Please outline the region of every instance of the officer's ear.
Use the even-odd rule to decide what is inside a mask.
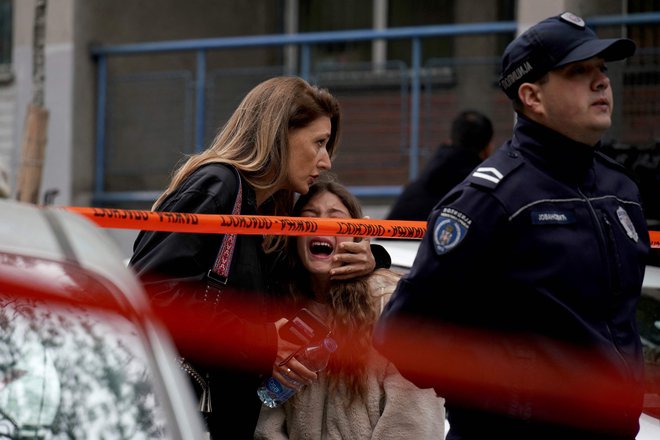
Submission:
[[[543,103],[543,96],[541,87],[535,83],[524,83],[519,86],[518,93],[519,98],[527,114],[527,111],[533,115],[541,116],[545,113]]]

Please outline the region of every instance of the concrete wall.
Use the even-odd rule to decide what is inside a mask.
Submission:
[[[131,0],[48,0],[46,27],[46,67],[45,106],[49,112],[45,167],[43,171],[42,190],[56,189],[60,192],[55,202],[59,204],[89,204],[93,180],[95,117],[96,68],[89,51],[92,44],[112,44],[272,33],[281,31],[281,1],[260,0],[247,2],[240,0],[143,0],[138,2]],[[14,81],[0,85],[0,161],[7,161],[13,183],[16,177],[25,116],[28,104],[32,98],[32,40],[35,0],[14,1],[14,40],[13,63]]]
[[[15,130],[14,126],[15,116],[15,89],[12,78],[0,85],[0,195],[7,195],[11,192],[10,170],[12,166],[14,154]]]
[[[55,189],[60,192],[53,202],[59,205],[89,205],[93,186],[95,155],[96,67],[89,51],[92,44],[111,44],[276,33],[281,31],[282,1],[262,0],[251,1],[235,0],[64,0],[48,0],[46,25],[45,106],[49,113],[45,164],[43,169],[40,202],[46,190]],[[32,41],[35,0],[16,0],[14,4],[13,81],[0,84],[0,167],[4,161],[10,172],[10,184],[14,187],[20,154],[25,116],[32,97]],[[239,55],[234,61],[241,62]]]
[[[74,74],[73,69],[73,24],[72,15],[74,0],[49,0],[47,5],[45,63],[45,99],[44,104],[49,113],[45,162],[42,177],[41,194],[50,189],[57,189],[60,194],[55,201],[67,204],[71,197],[72,177],[71,157],[72,153],[72,131],[74,118],[72,104]],[[12,182],[16,177],[16,173],[20,156],[20,146],[23,141],[23,132],[28,103],[32,100],[33,87],[32,80],[32,64],[33,24],[35,5],[35,0],[14,1],[14,40],[13,67],[15,75],[15,119],[14,123],[15,139],[14,160],[12,166]]]
[[[519,25],[519,32],[523,31],[533,24],[547,17],[560,14],[561,12],[568,11],[572,12],[579,16],[624,14],[626,10],[626,1],[616,0],[518,0],[517,5],[517,18]]]
[[[495,78],[491,64],[481,64],[461,65],[457,67],[456,75],[457,79],[457,100],[459,109],[473,109],[481,111],[488,115],[492,115],[497,110],[490,107],[484,97],[492,93],[493,85]],[[472,36],[456,37],[455,52],[456,57],[475,58],[481,58],[492,57],[497,51],[497,39],[490,35],[484,36]],[[498,20],[497,13],[497,2],[493,1],[485,2],[480,2],[477,8],[473,2],[460,1],[456,3],[455,22],[466,23],[493,22]]]

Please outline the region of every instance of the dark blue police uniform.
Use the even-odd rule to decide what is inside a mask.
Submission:
[[[435,207],[411,272],[402,279],[376,327],[374,341],[377,347],[397,364],[403,374],[420,386],[433,386],[446,401],[451,429],[449,438],[483,438],[496,432],[506,438],[587,437],[595,431],[594,438],[635,438],[642,397],[643,365],[635,313],[649,247],[649,237],[637,186],[620,165],[589,146],[574,141],[519,115],[513,138],[494,153]],[[423,366],[406,364],[405,354],[391,342],[407,330],[420,339],[423,327],[431,329],[441,344],[428,340],[429,350],[420,350],[419,358],[449,375],[432,376]],[[456,362],[490,377],[489,386],[470,386],[481,378],[460,377],[441,366]],[[461,328],[475,330],[470,340],[459,338]],[[563,395],[561,390],[572,387],[578,395]]]

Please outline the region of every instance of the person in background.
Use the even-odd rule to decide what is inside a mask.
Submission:
[[[329,236],[301,236],[290,239],[287,255],[287,276],[283,282],[295,309],[305,307],[321,318],[329,327],[338,347],[327,369],[319,373],[319,380],[305,387],[282,405],[273,409],[263,406],[255,434],[255,439],[405,439],[444,439],[444,413],[443,400],[431,389],[420,389],[401,376],[393,365],[375,351],[371,342],[372,328],[399,279],[398,275],[386,269],[378,269],[370,276],[349,280],[335,281],[331,279],[332,257],[342,243],[354,241],[351,237]],[[295,216],[346,219],[363,217],[359,201],[344,187],[328,176],[312,185],[309,192],[299,198],[293,210]],[[280,376],[288,375],[285,364],[281,367]]]
[[[400,282],[374,330],[374,345],[397,365],[400,371],[419,386],[433,386],[445,399],[450,428],[447,439],[634,439],[638,431],[643,395],[643,359],[635,315],[649,250],[649,238],[638,187],[623,166],[599,152],[599,140],[611,124],[613,98],[606,62],[622,60],[635,54],[636,44],[627,38],[599,39],[580,17],[568,12],[537,22],[508,45],[502,57],[501,88],[511,100],[518,118],[511,138],[445,197],[428,218],[428,227],[411,270]]]
[[[456,116],[452,123],[450,142],[440,146],[420,175],[406,186],[393,205],[386,219],[425,221],[433,208],[449,190],[459,183],[478,165],[491,154],[494,148],[492,123],[486,115],[474,110],[465,110]]]
[[[266,310],[272,261],[284,242],[281,236],[235,235],[226,286],[208,279],[218,277],[210,272],[216,261],[227,261],[219,252],[224,235],[141,231],[136,239],[130,265],[139,276],[156,305],[180,308],[201,306],[212,313],[214,329],[236,349],[221,362],[183,345],[177,347],[184,358],[186,371],[197,371],[190,378],[203,379],[204,414],[212,438],[252,439],[260,407],[256,392],[262,375],[270,375],[279,362],[299,347],[280,337],[277,331],[287,319],[268,322]],[[284,76],[263,81],[249,92],[206,150],[189,158],[178,170],[167,188],[154,204],[153,209],[160,212],[207,214],[232,214],[235,203],[242,215],[289,215],[296,193],[305,194],[322,171],[330,169],[340,134],[340,106],[327,90],[310,85],[301,78]],[[368,243],[344,243],[334,255],[333,278],[344,279],[371,273],[376,265]],[[316,374],[299,365],[296,372],[304,382],[314,381]],[[237,303],[249,305],[249,309],[238,307]],[[195,321],[194,326],[202,326],[204,321]]]

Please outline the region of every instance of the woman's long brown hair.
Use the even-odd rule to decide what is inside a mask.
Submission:
[[[312,85],[300,78],[291,76],[282,76],[269,79],[257,85],[247,94],[207,149],[188,158],[177,170],[168,186],[151,208],[156,209],[164,199],[176,189],[195,170],[208,163],[224,163],[236,167],[249,185],[256,189],[265,189],[281,186],[287,179],[289,151],[288,139],[290,130],[307,126],[321,116],[328,116],[331,121],[331,133],[327,145],[328,154],[333,158],[339,143],[340,127],[340,108],[337,100],[325,89]],[[294,193],[282,190],[273,196],[272,210],[262,214],[290,215]],[[265,251],[272,251],[283,245],[282,236],[267,236],[264,245]]]
[[[352,399],[359,396],[364,397],[367,374],[367,358],[371,348],[372,331],[380,310],[379,302],[370,291],[367,276],[356,279],[332,282],[329,293],[333,336],[338,341],[338,347],[327,368],[331,389],[336,389],[340,379],[344,381]],[[325,173],[324,177],[313,185],[308,193],[299,197],[293,208],[293,215],[298,216],[309,201],[316,196],[328,192],[337,196],[348,210],[351,218],[362,218],[362,211],[359,201],[343,186],[336,182],[331,174]],[[287,247],[288,277],[288,293],[294,304],[301,307],[311,296],[308,282],[309,276],[297,253],[295,239],[290,239]]]

